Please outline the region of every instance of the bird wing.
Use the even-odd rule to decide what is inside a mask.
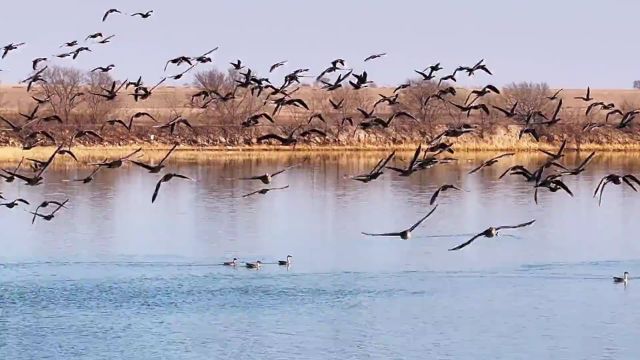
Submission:
[[[498,160],[502,158],[512,156],[516,154],[512,152],[510,153],[505,153],[495,157],[489,160],[489,161],[493,161]]]
[[[468,173],[469,175],[474,173],[480,170],[486,166],[486,163],[484,162],[477,167],[473,169]]]
[[[598,193],[600,188],[604,186],[603,185],[605,182],[606,180],[608,183],[609,179],[608,181],[609,176],[606,176],[602,178],[598,184],[594,192],[593,197],[596,197]]]
[[[260,193],[261,190],[259,190],[252,192],[241,196],[244,198],[247,197]]]
[[[138,166],[146,169],[150,171],[154,169],[155,167],[138,161],[132,160],[130,162]]]
[[[577,169],[583,170],[586,166],[593,158],[595,156],[596,152],[592,152],[578,167]]]
[[[37,177],[40,177],[53,161],[55,157],[59,152],[62,149],[63,145],[59,145],[58,147],[49,158],[46,163],[44,163],[42,168],[37,175]]]
[[[163,164],[163,163],[171,154],[178,146],[180,144],[176,143],[174,145],[169,151],[162,159],[158,165]]]
[[[558,186],[566,192],[571,196],[573,196],[573,194],[566,184],[560,180],[554,180],[553,183],[554,184]]]
[[[68,199],[63,202],[64,203],[58,204],[57,208],[49,215],[53,215],[61,209],[64,208],[67,203],[68,203],[69,199]]]
[[[438,206],[437,204],[429,213],[413,225],[408,231],[410,232],[414,230],[416,228],[423,222],[431,215],[434,213]]]
[[[128,159],[142,150],[142,148],[138,148],[138,149],[134,151],[126,156],[120,159],[120,160],[124,160]]]
[[[449,249],[449,251],[456,251],[461,249],[469,245],[473,242],[478,238],[482,236],[483,236],[484,232],[483,232],[472,237],[472,238],[465,242],[453,248]]]
[[[516,225],[509,226],[511,225],[506,226],[502,226],[496,227],[496,230],[511,229],[519,228],[529,226],[533,224],[537,220],[533,220],[528,222]]]
[[[160,179],[157,183],[155,187],[155,189],[152,196],[152,203],[154,203],[158,195],[161,185],[163,181],[163,179]]]
[[[412,159],[407,169],[413,169],[413,168],[421,153],[421,145],[422,147],[421,143],[416,150]]]
[[[637,192],[637,190],[631,181],[635,181],[639,186],[640,184],[640,183],[636,177],[632,175],[626,175],[622,177],[622,179],[626,185],[627,184],[630,187],[635,191]]]
[[[380,171],[384,168],[386,167],[386,166],[392,159],[395,155],[396,151],[394,151],[385,159],[380,161],[373,169],[369,174],[371,175]]]
[[[435,202],[437,198],[442,190],[442,187],[440,187],[434,192],[430,200],[430,205],[433,205]]]
[[[370,233],[362,232],[363,235],[371,236],[386,237],[394,237],[401,236],[401,233],[397,232],[389,233]]]

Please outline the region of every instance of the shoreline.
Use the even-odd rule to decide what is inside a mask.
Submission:
[[[198,157],[208,154],[262,156],[271,154],[294,155],[326,154],[333,155],[344,153],[376,153],[392,151],[413,152],[419,144],[418,142],[393,145],[302,145],[294,147],[284,146],[255,145],[251,146],[180,146],[174,154],[181,158],[190,157]],[[147,155],[152,158],[161,157],[171,148],[170,144],[133,143],[125,145],[113,145],[75,146],[71,149],[79,159],[87,158],[94,159],[120,155],[128,153],[139,148]],[[540,150],[556,150],[559,144],[544,143],[534,144],[523,142],[521,146],[502,146],[483,143],[463,143],[455,144],[455,154],[447,154],[455,157],[457,153],[467,155],[478,153],[515,152],[523,154],[536,154]],[[614,154],[627,153],[640,155],[640,143],[622,144],[611,144],[583,143],[578,147],[574,144],[567,144],[566,151],[573,153],[589,152],[593,151]],[[0,161],[17,161],[23,157],[48,157],[56,147],[50,146],[37,147],[31,150],[24,150],[20,147],[14,146],[0,146]]]

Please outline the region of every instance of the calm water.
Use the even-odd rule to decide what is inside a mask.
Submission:
[[[343,175],[369,171],[379,156],[349,154],[341,156],[313,156],[305,165],[276,177],[273,186],[291,185],[290,189],[250,198],[240,197],[263,186],[259,183],[226,179],[265,173],[298,162],[302,158],[224,158],[170,163],[169,170],[195,177],[198,181],[165,183],[156,204],[149,202],[157,177],[135,167],[103,172],[89,185],[61,181],[86,175],[89,169],[57,167],[48,172],[45,185],[34,188],[2,183],[0,189],[7,198],[24,197],[35,203],[46,199],[71,199],[68,210],[64,210],[51,222],[32,223],[26,207],[0,211],[0,359],[203,359],[229,357],[285,359],[437,358],[442,359],[632,359],[640,355],[640,282],[614,286],[609,277],[623,273],[640,274],[639,210],[640,195],[622,187],[607,187],[601,208],[591,196],[599,178],[608,173],[640,173],[640,157],[600,155],[584,175],[566,181],[577,196],[543,193],[535,206],[531,186],[515,177],[496,180],[504,168],[514,163],[536,164],[541,158],[516,157],[469,177],[465,173],[492,154],[484,154],[403,178],[387,173],[377,182],[362,184],[343,179]],[[363,237],[360,231],[381,232],[405,229],[429,210],[428,201],[435,188],[444,183],[459,183],[468,192],[448,192],[441,195],[439,209],[416,232],[412,241]],[[489,226],[519,223],[537,218],[536,225],[494,239],[481,239],[459,253],[446,250]],[[288,254],[295,256],[289,269],[267,264],[261,271],[225,268],[217,264],[230,259],[270,262],[284,258]]]

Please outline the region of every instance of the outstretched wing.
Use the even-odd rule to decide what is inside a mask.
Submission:
[[[483,237],[484,232],[474,236],[469,240],[453,248],[449,249],[449,251],[456,251],[461,249],[469,245],[482,235]]]
[[[497,227],[496,226],[496,230],[510,229],[520,228],[532,225],[537,220],[533,220],[528,222],[516,225],[501,226]]]
[[[163,163],[171,154],[178,146],[180,144],[176,143],[162,159],[159,164],[163,164]]]
[[[370,233],[362,232],[363,235],[371,236],[388,237],[394,237],[401,236],[401,233],[397,232],[391,233],[377,233],[379,234],[374,233]]]
[[[430,205],[433,205],[435,202],[441,191],[442,191],[442,186],[435,191],[430,200]]]
[[[157,182],[154,192],[152,196],[152,203],[154,203],[159,193],[160,188],[162,183],[162,179]]]
[[[138,161],[132,160],[130,162],[138,166],[150,171],[154,169],[154,167],[144,163]]]
[[[512,156],[516,154],[512,152],[508,153],[505,153],[495,157],[489,160],[489,161],[493,161],[498,160],[502,158]]]
[[[251,196],[259,193],[262,190],[258,190],[244,195],[242,196],[243,198]]]
[[[410,232],[414,230],[424,221],[431,215],[434,213],[438,206],[436,205],[430,212],[416,223],[409,229],[407,230]]]

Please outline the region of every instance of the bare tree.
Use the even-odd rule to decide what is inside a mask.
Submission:
[[[200,106],[207,104],[204,108],[203,115],[205,118],[222,125],[224,130],[230,126],[237,126],[248,117],[257,112],[264,111],[266,93],[259,95],[246,88],[237,88],[235,81],[238,77],[237,71],[230,69],[226,74],[216,69],[211,69],[206,71],[200,72],[195,75],[195,85],[198,91],[215,91],[223,97],[229,94],[234,95],[229,99],[222,99],[213,93],[210,99],[200,101]],[[194,107],[199,105],[193,104]]]
[[[59,116],[65,121],[68,121],[73,110],[77,108],[84,100],[82,95],[83,89],[82,90],[84,76],[83,72],[77,69],[69,67],[52,66],[44,72],[43,76],[46,81],[39,83],[38,91],[39,95],[50,99],[50,105],[54,113]]]
[[[106,92],[102,89],[110,89],[114,80],[108,73],[97,72],[89,72],[86,77],[86,91],[84,97],[84,106],[86,109],[87,120],[93,123],[96,123],[104,121],[106,117],[114,112],[119,106],[119,98],[117,97],[111,101],[101,96],[94,94],[102,94]]]
[[[509,107],[513,106],[516,102],[518,103],[517,112],[523,114],[528,114],[537,111],[544,111],[549,109],[550,100],[546,98],[550,95],[550,90],[547,83],[519,82],[521,83],[511,83],[503,88],[502,93],[504,101],[504,106]]]

